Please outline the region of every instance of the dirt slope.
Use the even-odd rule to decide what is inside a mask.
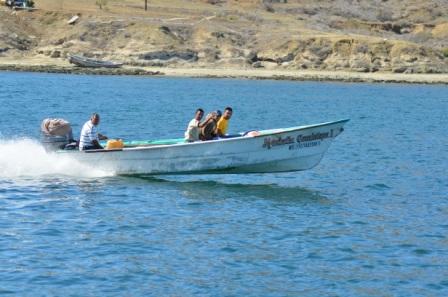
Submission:
[[[5,7],[0,7],[0,59],[19,59],[27,57],[39,57],[51,59],[65,59],[69,53],[83,54],[88,56],[122,61],[129,65],[171,67],[222,67],[243,68],[337,70],[367,72],[383,71],[413,73],[448,73],[448,21],[448,6],[446,0],[429,0],[425,1],[403,0],[336,0],[332,1],[314,0],[239,0],[152,0],[148,1],[148,11],[144,11],[144,0],[105,1],[101,10],[94,0],[36,0],[37,11],[13,11]],[[66,22],[75,14],[81,16],[76,24],[70,25]]]

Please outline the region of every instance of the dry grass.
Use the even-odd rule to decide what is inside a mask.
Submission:
[[[0,41],[3,56],[11,53],[31,56],[37,54],[51,56],[56,50],[63,56],[69,53],[83,53],[99,57],[120,59],[129,63],[154,63],[149,59],[139,59],[142,54],[161,51],[182,53],[189,49],[198,55],[199,66],[206,67],[236,63],[242,67],[249,67],[256,59],[247,58],[257,52],[261,60],[289,69],[302,65],[308,69],[328,69],[339,66],[341,58],[354,60],[353,65],[361,65],[363,60],[370,60],[372,65],[363,68],[374,69],[373,60],[382,60],[380,67],[389,71],[400,62],[394,62],[389,50],[380,51],[378,44],[388,44],[383,48],[390,48],[398,44],[416,43],[420,46],[438,49],[438,55],[421,50],[421,64],[413,67],[419,71],[429,59],[442,56],[440,50],[448,47],[447,23],[448,7],[439,7],[440,13],[435,14],[437,0],[427,0],[424,5],[418,0],[359,1],[343,0],[325,1],[305,0],[272,1],[254,0],[148,0],[148,11],[144,10],[144,0],[103,0],[101,10],[97,0],[35,0],[38,10],[33,12],[5,13],[0,23],[0,33],[8,37]],[[79,20],[73,27],[66,22],[75,14],[81,15]],[[25,40],[20,44],[12,42],[15,33]],[[337,46],[344,40],[349,40],[347,48]],[[414,20],[426,20],[425,24],[416,24]],[[400,58],[402,50],[396,50],[396,57]],[[406,64],[410,58],[404,55],[402,59]],[[433,65],[441,64],[439,60],[434,60]],[[22,47],[27,47],[28,52],[22,51]]]
[[[393,0],[383,1],[361,0],[357,1],[345,0],[320,1],[310,0],[267,1],[261,0],[148,0],[148,11],[144,10],[144,0],[107,0],[107,5],[101,10],[94,0],[36,0],[36,7],[45,10],[54,10],[69,13],[84,13],[110,17],[123,18],[159,19],[164,20],[176,19],[180,22],[194,24],[204,17],[216,15],[223,17],[217,18],[212,22],[220,21],[230,23],[236,27],[261,25],[270,32],[287,32],[291,34],[312,33],[320,32],[330,34],[360,34],[408,40],[443,47],[448,46],[448,41],[443,32],[436,35],[432,38],[422,38],[421,34],[413,39],[412,34],[405,35],[388,30],[382,30],[380,26],[362,26],[353,28],[351,24],[374,23],[405,23],[414,24],[427,23],[436,25],[448,21],[448,5],[444,5],[445,0]],[[340,25],[335,27],[335,21]]]

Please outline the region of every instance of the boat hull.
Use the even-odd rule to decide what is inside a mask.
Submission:
[[[71,156],[81,163],[86,163],[101,169],[115,172],[117,174],[184,174],[193,173],[197,174],[204,173],[259,173],[297,171],[309,169],[317,165],[320,161],[333,140],[343,131],[343,126],[348,120],[339,121],[292,128],[260,131],[261,135],[252,137],[238,137],[212,141],[151,146],[147,147],[134,147],[117,150],[107,150],[60,152]]]
[[[76,65],[80,67],[93,68],[118,68],[122,66],[124,64],[119,63],[115,63],[107,61],[101,61],[88,58],[74,55],[73,55],[69,57],[69,62]]]

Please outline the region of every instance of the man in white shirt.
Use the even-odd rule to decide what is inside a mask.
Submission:
[[[198,141],[199,139],[200,128],[204,125],[200,123],[200,122],[204,114],[204,113],[203,109],[199,108],[196,111],[195,116],[189,123],[187,129],[185,133],[185,139],[187,142],[191,142]]]
[[[97,126],[100,122],[100,118],[99,114],[95,113],[91,115],[91,119],[84,124],[81,131],[79,146],[79,150],[104,149],[99,143],[99,140],[103,140],[108,139],[107,136],[101,134],[97,132]]]

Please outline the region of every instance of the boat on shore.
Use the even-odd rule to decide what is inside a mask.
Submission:
[[[118,68],[122,66],[124,64],[120,63],[117,63],[109,61],[105,61],[88,58],[83,56],[75,55],[70,55],[69,58],[69,62],[76,65],[77,66],[81,67],[94,68]]]
[[[264,173],[298,171],[312,168],[318,165],[331,143],[343,130],[344,124],[350,120],[347,119],[337,121],[280,129],[262,130],[255,134],[208,141],[187,142],[183,139],[174,139],[151,141],[134,141],[124,142],[124,147],[117,149],[104,149],[83,151],[75,150],[57,150],[57,154],[68,156],[79,162],[121,175],[146,174],[156,175],[165,174],[241,173]]]

